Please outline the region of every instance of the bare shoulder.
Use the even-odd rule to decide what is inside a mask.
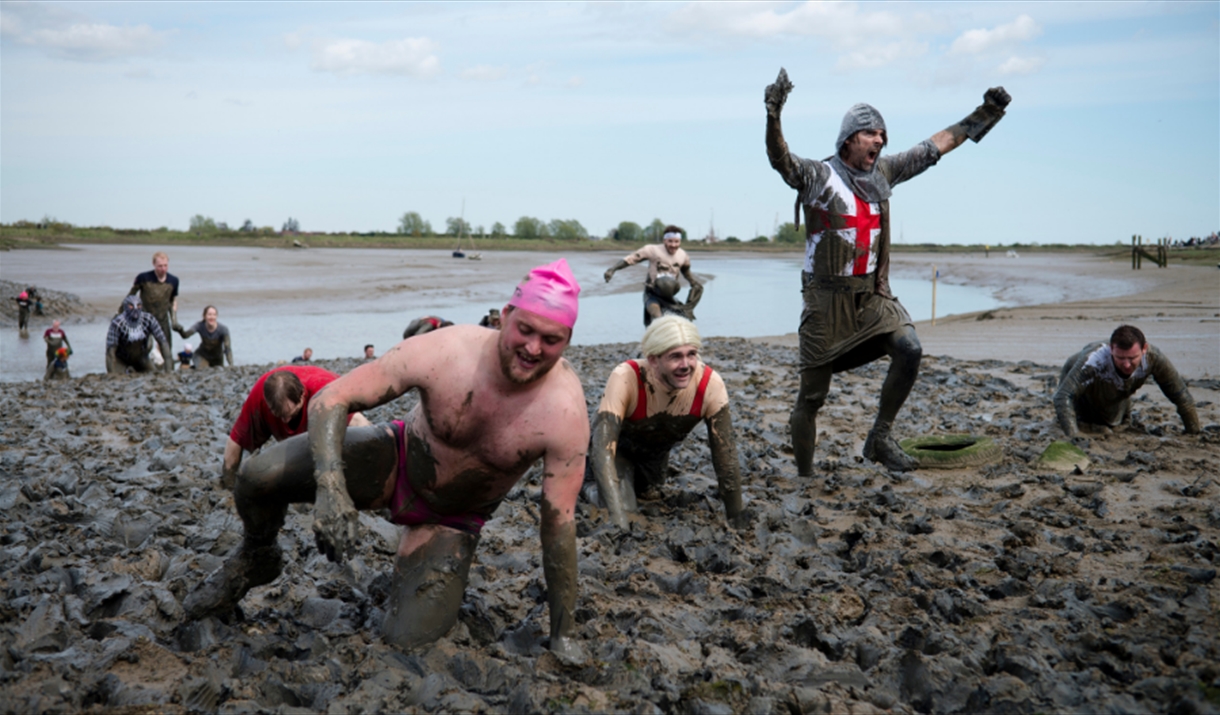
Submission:
[[[581,448],[587,443],[589,434],[588,415],[583,387],[579,377],[572,365],[565,359],[561,359],[548,376],[548,409],[558,428],[552,433],[558,442],[576,444]]]

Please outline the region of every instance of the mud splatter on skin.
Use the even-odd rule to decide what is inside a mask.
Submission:
[[[216,480],[223,444],[249,387],[269,366],[115,379],[93,374],[63,382],[1,384],[0,480],[0,579],[3,583],[0,709],[33,712],[144,707],[168,711],[210,693],[202,710],[427,711],[658,710],[662,712],[916,711],[915,702],[932,710],[1215,712],[1220,624],[1214,605],[1220,524],[1212,475],[1220,468],[1220,390],[1191,380],[1205,434],[1183,437],[1180,417],[1159,395],[1133,401],[1134,428],[1091,441],[1086,475],[1057,475],[1035,465],[1039,448],[1060,437],[1046,382],[1061,366],[925,357],[895,436],[972,432],[992,437],[1004,450],[1000,462],[984,469],[898,475],[857,459],[888,367],[883,360],[837,375],[821,412],[814,480],[795,478],[785,425],[797,385],[797,350],[711,337],[703,346],[728,386],[751,530],[725,529],[709,447],[699,434],[674,446],[670,458],[678,474],[627,535],[608,527],[605,510],[577,503],[577,596],[570,639],[590,652],[587,666],[563,668],[546,653],[549,590],[539,549],[538,469],[510,491],[481,535],[455,626],[433,646],[404,655],[381,636],[398,542],[395,528],[373,513],[362,514],[352,556],[340,566],[318,556],[309,509],[290,509],[277,542],[284,551],[284,575],[246,595],[240,622],[184,622],[180,600],[241,544],[241,524]],[[592,406],[598,404],[608,373],[637,347],[624,344],[568,348]],[[402,418],[420,399],[413,393],[365,413],[375,424]],[[360,366],[356,359],[319,363],[340,374]],[[164,663],[174,664],[174,678],[159,676]]]
[[[731,521],[742,513],[741,477],[730,406],[726,405],[708,420],[708,436],[714,470],[717,477],[718,489],[726,510],[726,515]]]
[[[574,520],[563,521],[563,514],[543,495],[541,507],[541,536],[543,547],[543,569],[546,582],[550,621],[550,634],[553,646],[557,640],[571,638],[576,625],[574,615],[577,592],[577,579],[576,527]]]

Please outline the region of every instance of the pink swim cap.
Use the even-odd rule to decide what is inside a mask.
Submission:
[[[26,291],[22,291],[19,295],[20,300],[21,299],[26,299],[28,298],[28,294]]]
[[[578,312],[578,299],[580,288],[565,259],[561,258],[555,262],[532,269],[523,282],[517,286],[508,304],[558,322],[570,328],[574,327]]]

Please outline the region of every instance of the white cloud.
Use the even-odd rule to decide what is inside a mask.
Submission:
[[[669,24],[675,29],[684,29],[764,39],[782,36],[822,37],[838,47],[852,47],[882,38],[911,35],[928,21],[921,15],[904,17],[890,11],[862,12],[856,3],[822,2],[811,0],[783,13],[782,8],[789,7],[786,3],[691,3],[670,15]]]
[[[874,45],[841,55],[836,63],[835,68],[843,70],[868,69],[880,67],[891,64],[899,60],[912,58],[920,56],[927,52],[927,44],[908,41],[904,41],[882,45]]]
[[[579,76],[573,76],[564,84],[565,88],[572,89],[579,88],[584,85],[585,81],[583,77]]]
[[[345,74],[384,74],[429,77],[440,72],[440,60],[434,53],[438,46],[436,42],[425,38],[408,38],[380,43],[351,39],[336,40],[315,48],[311,68],[317,71]]]
[[[818,38],[841,53],[836,66],[849,69],[878,67],[926,52],[926,44],[916,39],[920,32],[944,31],[943,22],[923,12],[904,15],[886,10],[870,11],[855,3],[823,2],[811,0],[793,7],[786,3],[689,3],[667,17],[666,25],[673,32],[701,35],[709,34],[757,40],[766,40],[783,37]]]
[[[296,50],[301,46],[303,41],[301,37],[298,33],[286,33],[282,35],[281,40],[285,48],[291,50]]]
[[[985,29],[972,29],[964,32],[954,40],[949,50],[949,54],[978,54],[1015,45],[1032,39],[1041,33],[1041,27],[1029,15],[1021,15],[1011,23],[1000,25],[991,30]]]
[[[1043,58],[1012,56],[999,66],[998,72],[1003,75],[1026,75],[1035,73],[1040,70],[1044,63]]]
[[[508,74],[508,68],[503,66],[476,65],[468,68],[462,71],[460,76],[464,79],[475,81],[494,81],[502,79]]]
[[[78,23],[63,29],[40,29],[29,34],[23,41],[46,48],[54,54],[70,59],[84,61],[110,60],[150,54],[159,49],[168,33],[155,31],[147,25],[127,26],[118,26],[101,23]]]

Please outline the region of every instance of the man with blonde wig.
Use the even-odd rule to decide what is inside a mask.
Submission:
[[[250,588],[271,582],[281,573],[283,555],[276,539],[290,503],[315,501],[313,528],[319,550],[335,562],[343,559],[362,536],[357,510],[389,509],[391,522],[405,526],[399,544],[383,629],[387,642],[407,650],[439,640],[456,622],[481,529],[510,490],[536,461],[543,459],[540,532],[550,615],[550,649],[562,658],[582,660],[582,648],[573,640],[577,566],[574,513],[583,473],[589,434],[587,410],[580,379],[561,355],[569,343],[577,315],[579,286],[564,259],[533,269],[503,309],[504,329],[494,332],[472,325],[459,325],[410,338],[325,386],[308,404],[309,434],[290,438],[250,459],[239,473],[233,496],[246,531],[241,548],[185,600],[187,614],[195,618],[230,611]],[[347,414],[387,403],[413,388],[420,390],[419,404],[401,421],[361,428],[347,427]]]
[[[599,503],[610,511],[611,519],[621,528],[627,528],[626,512],[638,511],[636,497],[651,495],[665,482],[670,451],[700,422],[705,422],[720,496],[729,522],[739,529],[748,523],[742,504],[740,472],[727,390],[721,377],[700,360],[701,339],[694,323],[677,316],[664,316],[652,322],[640,342],[644,361],[630,360],[617,366],[611,374],[595,416],[586,481],[596,480]]]

